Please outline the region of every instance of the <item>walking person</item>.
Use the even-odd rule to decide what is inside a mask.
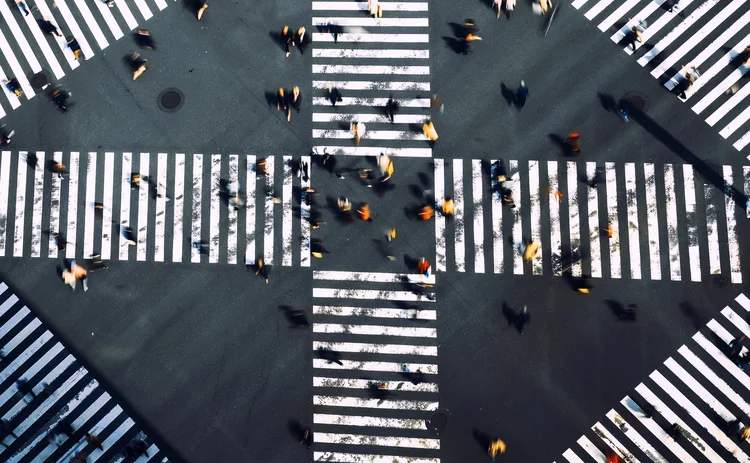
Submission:
[[[372,221],[371,212],[369,205],[366,203],[362,203],[360,207],[357,210],[358,213],[360,217],[363,221],[371,222]]]
[[[362,122],[351,122],[350,129],[354,135],[355,143],[356,146],[359,146],[361,138],[365,134],[366,130],[366,125]]]
[[[276,96],[277,102],[277,110],[279,110],[284,109],[287,113],[288,114],[289,113],[288,104],[288,100],[285,94],[285,92],[283,88],[279,88]],[[289,115],[288,118],[290,117]]]
[[[131,52],[128,58],[131,68],[133,72],[133,81],[137,80],[147,69],[146,65],[149,61],[146,59],[141,57],[140,53],[136,52]]]
[[[581,149],[580,148],[580,134],[576,132],[570,133],[565,141],[565,144],[570,155],[575,155],[580,154]]]
[[[288,25],[285,25],[282,31],[281,35],[285,45],[285,51],[286,57],[289,57],[291,54],[290,46],[295,46],[295,37]]]
[[[336,171],[337,160],[333,155],[329,153],[325,153],[322,161],[323,165],[330,174],[336,175],[340,180],[345,178],[341,173]]]
[[[376,17],[382,16],[382,11],[378,0],[368,0],[367,5],[369,13],[373,18],[378,18]]]
[[[493,9],[495,9],[497,14],[496,17],[498,19],[500,18],[502,9],[502,0],[493,0]]]
[[[432,142],[434,143],[438,139],[438,135],[435,129],[434,125],[432,121],[430,121],[423,124],[423,132],[426,137]]]
[[[428,278],[430,277],[431,271],[431,266],[425,257],[421,257],[419,261],[417,266],[418,272]]]
[[[595,188],[601,183],[605,180],[605,173],[602,167],[596,167],[594,174],[594,175],[590,181],[589,185],[591,188]]]
[[[307,42],[306,31],[306,27],[300,27],[297,32],[294,38],[296,45],[299,49],[302,55]]]
[[[269,271],[267,266],[264,266],[263,260],[259,259],[256,264],[256,270],[255,274],[256,276],[260,275],[265,281],[267,285],[269,282]]]
[[[420,208],[420,212],[417,214],[419,219],[423,221],[426,221],[430,219],[434,216],[434,209],[431,205],[425,204]]]
[[[378,159],[378,166],[381,177],[379,182],[384,182],[390,179],[395,171],[393,162],[389,156],[383,153],[381,153]]]
[[[312,434],[310,429],[304,429],[303,433],[302,438],[299,443],[305,445],[307,449],[310,449],[312,444]]]
[[[44,33],[59,37],[63,37],[62,36],[57,27],[45,17],[42,19],[37,21],[41,29]]]
[[[195,0],[195,6],[197,10],[197,18],[200,22],[201,21],[206,9],[208,8],[208,3],[204,0]]]
[[[395,120],[395,114],[399,111],[400,107],[399,101],[394,100],[392,95],[390,95],[385,108],[391,124],[393,124]]]
[[[24,14],[24,16],[28,16],[30,12],[29,11],[28,7],[24,1],[22,0],[15,0],[20,9]]]
[[[523,334],[524,329],[525,325],[529,324],[530,320],[530,316],[528,312],[528,308],[525,304],[523,309],[516,318],[516,327],[519,332],[519,334]]]
[[[8,80],[3,80],[3,83],[9,92],[13,93],[17,98],[24,94],[18,81],[15,77],[12,77]]]
[[[338,102],[342,102],[343,100],[342,95],[340,91],[337,87],[328,87],[329,99],[330,100],[333,107],[335,107]]]
[[[519,87],[516,92],[516,104],[518,105],[519,109],[523,109],[526,103],[529,93],[528,88],[523,80],[522,80]]]
[[[58,251],[63,251],[66,249],[67,241],[64,235],[60,233],[53,233],[52,235],[56,245],[58,247]]]
[[[66,47],[71,49],[72,52],[75,60],[79,60],[81,56],[82,51],[80,46],[76,39],[73,37],[70,37],[66,38]]]
[[[493,439],[490,443],[488,449],[488,453],[491,458],[494,461],[497,454],[505,453],[506,449],[506,444],[502,440],[498,439]]]
[[[449,198],[445,198],[441,206],[441,212],[442,212],[444,216],[449,217],[449,218],[454,216],[455,212],[455,205],[453,199]]]
[[[301,110],[301,96],[300,91],[298,86],[294,86],[292,93],[292,98],[290,104],[296,111],[298,114]],[[287,118],[289,122],[291,115],[291,111],[289,108],[287,111]]]
[[[87,278],[87,270],[82,266],[77,265],[76,261],[74,259],[71,263],[71,268],[70,270],[75,278],[81,280],[84,291],[88,291]],[[75,286],[74,289],[75,291]]]
[[[155,44],[149,31],[145,29],[138,29],[134,35],[136,43],[141,47],[149,49],[154,50],[156,49]]]
[[[505,7],[507,18],[510,19],[511,13],[514,9],[516,1],[514,0],[505,0]]]
[[[131,226],[124,226],[122,232],[128,246],[129,245],[135,245],[137,244],[136,239],[137,239],[134,231]]]
[[[0,128],[0,144],[7,145],[11,143],[11,138],[15,135],[15,130],[8,131],[5,125],[1,125]],[[30,153],[26,155],[26,161],[32,169],[36,168],[36,153]],[[34,159],[33,164],[29,159]]]

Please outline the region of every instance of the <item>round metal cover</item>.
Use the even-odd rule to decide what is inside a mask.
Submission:
[[[179,90],[175,88],[170,88],[165,90],[159,95],[158,100],[158,104],[161,109],[166,112],[174,112],[180,109],[184,102],[184,97],[183,93]]]
[[[36,89],[40,89],[44,87],[44,86],[48,84],[48,78],[44,72],[38,72],[40,73],[33,74],[29,80],[31,86]]]
[[[646,112],[649,105],[647,96],[644,93],[636,91],[631,91],[624,95],[621,99],[628,102],[631,107],[641,112]]]
[[[447,425],[450,412],[446,409],[438,409],[430,415],[430,416],[426,421],[427,428],[435,435],[441,435],[444,431]]]
[[[726,287],[728,283],[728,280],[726,276],[722,275],[714,275],[713,279],[715,287],[721,288]]]

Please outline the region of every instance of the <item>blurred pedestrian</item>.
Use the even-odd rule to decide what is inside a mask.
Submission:
[[[530,320],[530,314],[528,313],[528,309],[525,304],[523,309],[516,318],[516,327],[520,334],[523,334],[524,329],[525,325],[529,324]]]
[[[324,253],[331,253],[325,247],[321,239],[313,239],[311,242],[311,253],[315,258],[321,259]]]
[[[300,91],[298,86],[294,86],[292,93],[292,98],[290,104],[296,111],[298,114],[301,110],[301,96]],[[291,114],[291,110],[288,110],[288,120],[290,120]]]
[[[540,242],[536,240],[533,240],[525,246],[523,252],[523,256],[525,260],[530,261],[536,258],[541,248]]]
[[[281,35],[285,45],[285,51],[286,57],[289,57],[291,53],[290,46],[295,46],[295,38],[293,33],[290,29],[288,25],[285,25],[283,29]]]
[[[265,176],[268,175],[266,159],[262,158],[263,159],[258,160],[255,165],[255,170],[256,174]]]
[[[324,166],[329,173],[336,175],[340,180],[345,178],[341,173],[336,171],[337,160],[333,155],[329,153],[325,153],[322,162]]]
[[[475,23],[474,19],[465,19],[465,27],[464,25],[465,36],[463,37],[466,42],[469,42],[478,40],[482,40],[482,38],[478,36],[478,30]]]
[[[3,80],[3,83],[9,92],[13,93],[17,98],[24,94],[19,82],[15,77],[12,77],[8,80]]]
[[[206,9],[207,9],[208,5],[205,0],[195,0],[195,4],[197,9],[197,18],[199,21],[203,19],[202,18]]]
[[[11,138],[15,135],[15,130],[8,131],[6,126],[2,125],[0,128],[0,141],[3,145],[7,145],[11,143]],[[36,169],[37,158],[35,153],[28,153],[26,156],[26,162],[32,169]],[[33,162],[29,161],[33,158]]]
[[[126,241],[127,245],[136,245],[136,236],[134,230],[129,226],[124,226],[123,229],[123,235]]]
[[[71,49],[72,52],[74,56],[75,60],[79,60],[81,56],[82,51],[80,46],[76,39],[73,37],[69,37],[67,38],[66,39],[66,47]]]
[[[623,461],[622,460],[618,454],[612,451],[609,451],[606,458],[606,463],[620,463]]]
[[[136,43],[143,48],[147,48],[152,50],[156,50],[155,44],[149,31],[145,29],[138,29],[134,35]]]
[[[605,173],[602,167],[596,167],[594,174],[594,175],[590,181],[589,186],[592,188],[597,188],[598,185],[605,180]]]
[[[308,450],[311,448],[312,440],[312,434],[310,429],[304,429],[303,435],[301,441],[300,439],[300,444],[304,444]]]
[[[744,426],[740,434],[742,440],[749,440],[750,438],[750,426]]]
[[[419,273],[424,275],[425,277],[429,278],[431,273],[431,266],[424,256],[419,259],[417,267]]]
[[[378,164],[379,170],[381,177],[380,181],[384,182],[390,179],[395,171],[394,164],[390,157],[382,152],[378,158]]]
[[[334,43],[338,43],[338,35],[342,33],[342,28],[340,25],[330,22],[329,22],[327,26],[328,30],[328,33],[332,34],[332,35],[334,39]]]
[[[350,129],[354,135],[356,145],[359,146],[361,138],[365,134],[366,130],[366,125],[362,122],[351,122]]]
[[[54,35],[62,38],[62,34],[59,31],[57,27],[45,17],[37,21],[42,31],[46,34]]]
[[[337,87],[328,87],[329,99],[329,101],[331,101],[332,106],[335,107],[337,103],[343,101],[342,95],[340,91]]]
[[[77,280],[74,274],[70,270],[66,269],[64,269],[62,273],[62,278],[65,284],[70,286],[71,287],[74,292],[76,288],[76,282]]]
[[[501,15],[502,5],[502,0],[493,0],[493,8],[494,10],[495,8],[497,16],[496,14],[497,19],[499,19]]]
[[[58,248],[58,251],[63,251],[66,249],[67,241],[64,235],[60,233],[53,233],[52,235]]]
[[[426,137],[433,142],[434,142],[438,139],[438,135],[435,129],[433,122],[429,121],[423,124],[423,132]]]
[[[386,112],[392,125],[395,120],[395,114],[400,110],[400,105],[398,101],[394,100],[392,95],[390,95],[388,100],[386,104]]]
[[[580,154],[580,134],[576,132],[571,132],[568,136],[565,142],[569,153],[573,155],[576,154]]]
[[[351,210],[351,204],[348,198],[344,197],[340,197],[339,199],[338,197],[338,208],[340,212],[350,212]]]
[[[366,221],[371,222],[372,220],[371,215],[371,211],[369,205],[366,203],[362,203],[362,204],[357,210],[358,213],[360,217],[363,221]]]
[[[419,214],[418,212],[418,218],[421,220],[425,221],[431,219],[434,215],[434,208],[431,206],[426,204],[421,207]]]
[[[379,9],[379,4],[378,0],[368,0],[367,5],[369,13],[373,18],[377,18],[378,17]]]
[[[30,12],[29,11],[28,7],[24,1],[22,0],[15,0],[20,9],[24,14],[26,16],[28,16]]]
[[[510,19],[511,13],[514,9],[516,1],[514,0],[505,0],[505,7],[507,18]]]
[[[683,66],[684,76],[677,86],[675,87],[677,91],[678,97],[682,99],[687,99],[686,92],[694,83],[700,76],[700,72],[698,70],[695,66]]]
[[[523,80],[522,80],[519,87],[516,92],[516,102],[519,108],[523,109],[526,103],[529,93],[528,89]]]
[[[281,110],[282,109],[288,113],[288,102],[285,94],[285,90],[283,88],[279,88],[276,96],[277,102],[277,110]]]
[[[82,266],[77,265],[76,261],[74,259],[71,263],[71,271],[74,277],[81,280],[84,291],[88,291],[87,278],[87,270]]]
[[[141,57],[140,53],[136,52],[131,52],[128,58],[133,74],[133,81],[137,80],[147,69],[148,60]]]
[[[506,445],[502,440],[498,439],[494,439],[489,443],[488,453],[490,457],[491,457],[493,461],[498,453],[500,454],[505,453],[506,449]]]
[[[268,284],[269,280],[269,271],[267,266],[264,266],[263,260],[259,259],[256,264],[256,270],[255,275],[257,276],[259,275],[265,279],[266,284]]]
[[[131,189],[139,189],[141,185],[142,176],[138,173],[131,173],[131,177],[130,181]]]
[[[453,199],[449,198],[445,198],[441,206],[441,211],[445,217],[453,217],[455,213],[455,205]]]
[[[295,35],[295,39],[296,45],[299,49],[301,54],[304,54],[304,49],[307,43],[306,31],[306,27],[300,27]]]
[[[104,451],[104,448],[100,439],[97,434],[90,433],[86,433],[85,438],[88,444],[92,445],[100,450]]]
[[[666,10],[670,13],[673,13],[675,8],[679,9],[679,8],[678,4],[680,0],[666,0],[665,5],[668,9]]]

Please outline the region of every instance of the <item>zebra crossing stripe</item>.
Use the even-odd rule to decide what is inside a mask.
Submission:
[[[115,0],[115,4],[120,12],[128,27],[128,30],[132,30],[136,28],[138,24],[137,23],[125,0]]]
[[[361,90],[406,91],[430,91],[430,82],[424,82],[385,81],[331,81],[313,80],[313,89],[326,89],[330,87],[334,87],[343,90]],[[379,119],[368,122],[389,122],[386,115],[378,115]],[[396,121],[398,121],[400,116],[404,117],[407,115],[396,115]],[[315,120],[316,112],[313,115],[313,122],[320,122]],[[405,119],[404,121],[398,123],[407,123]]]
[[[578,195],[578,172],[577,163],[568,160],[567,167],[567,183],[568,197],[567,204],[569,217],[571,258],[573,262],[571,266],[571,272],[574,277],[578,277],[582,276],[582,259],[574,258],[581,255],[580,213]]]
[[[465,242],[464,202],[463,159],[453,159],[453,182],[454,218],[454,230],[455,250],[454,254],[455,270],[459,272],[465,272],[466,269],[465,264],[466,257]]]
[[[733,195],[726,191],[725,196],[725,206],[727,225],[727,234],[729,254],[731,281],[733,283],[742,283],[742,275],[740,269],[740,261],[738,237],[736,231],[736,216],[735,211],[736,203]],[[723,166],[723,177],[726,185],[729,186],[733,185],[733,175],[731,166]]]
[[[636,463],[640,461],[628,452],[622,444],[605,428],[598,421],[592,428],[592,429],[612,451],[628,461]]]
[[[447,268],[447,262],[446,247],[447,243],[446,222],[446,218],[441,214],[435,214],[434,218],[435,222],[436,256],[435,264],[436,271],[445,272]],[[434,159],[434,191],[436,201],[445,198],[445,180],[444,159]]]
[[[491,183],[494,189],[491,198],[491,215],[492,231],[493,253],[493,270],[495,274],[502,274],[504,270],[503,255],[504,241],[502,225],[502,196],[500,192],[497,188],[497,179],[493,171],[493,179]],[[491,160],[491,166],[495,166],[498,160]]]
[[[334,271],[325,271],[317,270],[313,272],[313,280],[357,281],[385,283],[400,283],[407,279],[412,279],[423,278],[423,275],[419,274],[388,273],[386,272],[366,272]],[[428,277],[424,278],[424,282],[430,284],[435,284],[435,275],[433,274]]]
[[[584,16],[589,20],[593,19],[615,0],[599,0],[594,7],[589,10]]]
[[[389,98],[342,97],[341,101],[336,102],[336,106],[357,106],[382,107],[386,105],[389,99]],[[412,98],[408,99],[399,100],[399,103],[402,108],[430,108],[430,99],[424,98]],[[331,100],[327,97],[313,97],[313,105],[318,106],[332,106]]]
[[[7,61],[15,77],[16,77],[27,99],[33,98],[35,91],[31,86],[21,66],[12,50],[10,45],[2,32],[0,32],[0,50]],[[14,109],[20,105],[17,98],[9,99],[14,108]],[[6,94],[10,97],[11,93],[6,90]]]
[[[227,214],[228,212],[227,241],[226,247],[227,251],[227,264],[237,264],[238,228],[238,209],[234,207],[228,207]],[[229,156],[228,175],[228,181],[232,188],[236,188],[239,195],[239,157],[236,153]]]
[[[427,431],[425,420],[397,418],[389,418],[369,416],[346,415],[326,414],[315,413],[313,416],[313,424],[347,426],[393,428],[423,430]]]
[[[335,74],[377,74],[400,75],[430,75],[429,66],[398,66],[376,65],[328,65],[330,64],[320,65],[314,64],[312,67],[312,73]]]
[[[541,211],[540,196],[539,161],[529,161],[528,168],[528,175],[530,198],[530,220],[531,240],[542,242],[541,237]],[[541,275],[543,272],[542,263],[542,259],[538,257],[532,260],[532,275]],[[520,189],[520,182],[517,183]],[[520,190],[519,195],[520,198]]]
[[[368,11],[367,2],[341,1],[312,1],[312,11],[325,10],[350,11]],[[400,11],[417,12],[428,11],[428,2],[384,2],[380,3],[383,11]]]
[[[80,162],[79,152],[71,152],[69,160],[69,172],[67,181],[68,189],[68,205],[67,220],[68,224],[67,231],[68,242],[66,246],[66,259],[75,259],[76,243],[73,239],[76,235],[76,228],[78,220],[78,209],[77,211],[78,200],[79,160]],[[19,162],[19,170],[21,168]],[[23,169],[25,169],[25,162],[24,165]]]
[[[518,242],[521,243],[523,239],[522,220],[520,212],[521,205],[520,204],[520,174],[518,166],[518,161],[512,160],[509,163],[510,172],[516,172],[510,177],[513,180],[512,191],[513,198],[519,198],[519,203],[516,208],[513,209],[513,225],[512,234],[514,242]],[[524,273],[523,262],[523,257],[520,245],[515,246],[513,254],[513,262],[514,274],[521,275]]]
[[[407,18],[403,17],[389,18],[353,17],[312,17],[312,26],[325,26],[332,24],[350,27],[354,26],[359,27],[429,27],[429,22],[428,18]]]
[[[303,267],[310,267],[311,243],[311,224],[309,220],[301,220],[301,236],[300,265]],[[307,179],[302,174],[301,185],[301,189],[303,193],[310,187],[311,183],[312,168],[310,156],[302,156],[300,160],[301,165],[307,166]]]
[[[750,390],[750,380],[745,373],[740,370],[735,364],[725,357],[721,351],[704,336],[700,332],[693,335],[694,340],[725,369],[747,389]]]
[[[560,220],[560,202],[556,194],[559,192],[558,175],[558,166],[557,161],[547,161],[548,179],[548,190],[546,194],[549,208],[550,226],[550,247],[553,266],[552,273],[559,277],[562,273],[562,266],[561,262],[562,258],[562,244]]]
[[[167,153],[158,153],[157,158],[157,175],[156,184],[157,194],[155,208],[154,252],[154,260],[157,262],[164,262],[164,246],[166,219],[166,200],[168,196],[165,186],[167,179]]]
[[[717,109],[706,119],[706,123],[710,126],[713,126],[747,97],[750,92],[749,86],[745,85]],[[705,106],[711,105],[712,101],[706,101]],[[702,100],[696,107],[700,108],[700,104],[704,102]]]
[[[738,329],[746,336],[750,335],[750,325],[746,322],[738,315],[732,310],[728,307],[725,307],[721,313]]]
[[[113,191],[114,179],[114,152],[105,152],[104,170],[102,222],[101,259],[104,261],[111,259],[112,223]],[[57,183],[59,190],[59,180],[54,174],[52,182]],[[50,240],[50,254],[52,257],[53,244]],[[54,202],[54,193],[52,200]],[[57,252],[55,249],[55,256]]]
[[[606,457],[586,436],[582,436],[577,442],[591,457],[598,461],[605,461]]]
[[[697,221],[695,215],[696,203],[695,184],[692,165],[685,164],[683,168],[684,192],[686,213],[685,217],[688,227],[688,258],[690,265],[690,269],[691,281],[696,282],[701,281],[700,268],[700,253],[698,243]]]
[[[88,152],[85,190],[84,245],[83,258],[88,258],[94,254],[94,231],[95,210],[96,167],[96,162],[97,154],[94,152]]]
[[[405,365],[410,371],[421,370],[423,374],[438,374],[437,365],[422,363],[409,363],[393,362],[371,361],[364,361],[340,360],[340,363],[336,363],[330,362],[324,359],[313,359],[313,368],[320,369],[345,370],[379,372],[387,372],[398,373],[403,371]]]
[[[618,413],[612,409],[605,416],[614,424],[640,449],[647,455],[660,455],[653,447],[649,445],[647,441]],[[622,453],[627,461],[637,461],[630,452],[618,443],[618,453]],[[633,460],[630,459],[632,456]]]
[[[717,194],[715,189],[709,185],[704,185],[704,196],[706,199],[706,218],[708,245],[709,269],[711,274],[717,274],[721,272],[719,239],[718,234],[717,212],[715,203]]]
[[[422,448],[426,449],[439,450],[440,446],[440,440],[428,438],[416,438],[351,434],[326,433],[314,432],[314,442],[319,443],[344,444],[351,445],[363,445],[386,446],[404,448]]]
[[[93,35],[97,43],[101,50],[107,48],[109,44],[87,5],[84,0],[73,0],[77,8],[84,20],[89,30]],[[87,59],[90,58],[83,52]],[[78,37],[75,33],[74,36]]]
[[[408,355],[431,356],[437,356],[437,346],[419,346],[413,345],[391,344],[384,345],[364,343],[340,342],[327,342],[313,341],[313,350],[326,348],[338,352],[371,353],[389,355]]]
[[[193,180],[192,205],[191,263],[200,263],[201,259],[201,251],[200,247],[202,238],[201,232],[202,216],[201,205],[202,207],[203,175],[203,154],[194,154],[193,159]]]
[[[30,255],[33,257],[41,257],[42,229],[42,210],[44,199],[45,153],[40,151],[36,153],[38,161],[37,162],[38,166],[34,171],[33,205],[31,250]]]
[[[598,25],[598,29],[603,32],[615,25],[620,18],[628,13],[640,0],[627,0],[614,11],[605,19]]]
[[[404,400],[397,399],[385,401],[374,398],[364,398],[337,396],[327,396],[313,395],[313,406],[320,406],[342,407],[357,408],[374,408],[396,410],[406,410],[433,411],[437,409],[439,403],[428,401]]]
[[[408,460],[408,463],[440,463],[440,458],[409,457],[407,461],[401,457],[392,455],[370,454],[359,453],[329,452],[317,452],[313,452],[314,457],[314,461],[341,462],[372,463],[406,463]],[[343,2],[334,2],[338,4]]]
[[[25,223],[24,219],[26,192],[27,166],[24,157],[24,152],[19,152],[17,166],[17,183],[14,230],[14,249],[13,253],[14,257],[22,256],[23,252],[24,234],[24,227]]]
[[[484,224],[483,201],[483,195],[484,191],[482,183],[482,160],[472,160],[472,203],[473,223],[474,245],[474,273],[485,273],[484,243]]]
[[[591,267],[590,276],[596,278],[602,278],[601,255],[601,234],[599,221],[598,198],[598,185],[588,188],[588,219],[590,247]],[[596,162],[586,162],[586,177],[594,179],[596,171]]]
[[[641,267],[639,239],[639,225],[637,199],[636,174],[634,163],[625,163],[625,179],[627,207],[628,237],[630,253],[630,267],[632,279],[641,279]]]
[[[220,241],[220,215],[221,199],[219,195],[214,194],[210,194],[209,229],[209,263],[217,263],[219,258]],[[221,190],[221,155],[217,154],[212,154],[211,159],[211,174],[210,181],[211,191],[217,192]]]
[[[130,193],[131,191],[130,178],[132,171],[132,153],[127,152],[123,154],[121,177],[122,176],[121,186],[120,209],[119,251],[119,260],[127,260],[129,253],[129,246],[127,242],[125,231],[130,225]]]
[[[716,375],[703,361],[686,346],[684,345],[677,350],[690,365],[698,371],[725,396],[736,406],[747,415],[750,410],[750,405],[723,380]]]
[[[37,59],[29,44],[18,25],[7,3],[0,2],[0,13],[8,26],[12,34],[19,46],[33,73],[41,72],[42,68]]]
[[[571,463],[586,463],[578,457],[571,449],[567,449],[563,454],[564,457]]]
[[[145,261],[147,256],[148,238],[148,223],[149,195],[150,167],[149,168],[150,158],[149,153],[140,153],[140,159],[138,171],[141,177],[138,190],[138,211],[136,239],[136,257],[137,261]]]
[[[315,323],[313,326],[313,332],[318,333],[345,333],[357,335],[386,336],[415,337],[436,338],[436,329],[432,328],[406,327],[389,326],[367,325],[327,323]]]
[[[735,420],[737,418],[725,407],[707,390],[699,383],[683,368],[673,359],[670,356],[664,363],[667,368],[687,386],[720,417],[727,422]],[[723,435],[725,433],[719,432]]]
[[[95,2],[96,7],[101,15],[104,19],[112,34],[115,38],[116,41],[123,37],[123,32],[119,27],[112,14],[109,7],[102,2]]]
[[[371,386],[373,380],[365,379],[337,378],[328,378],[315,376],[313,379],[313,387],[332,388],[366,389]],[[421,382],[417,384],[407,381],[379,381],[389,390],[396,390],[404,392],[425,392],[438,393],[438,385],[433,382]],[[423,419],[418,421],[424,422]]]
[[[61,79],[65,75],[61,67],[53,53],[45,37],[41,31],[33,15],[30,14],[23,17],[28,27],[38,46],[49,65],[49,68],[52,72],[57,80]]]
[[[91,59],[94,54],[87,40],[70,11],[64,0],[55,0],[55,5],[60,12],[68,26],[72,35],[76,39],[79,44],[83,54],[86,59]],[[71,49],[70,53],[72,53]]]
[[[393,49],[337,49],[313,49],[312,54],[313,58],[356,58],[379,59],[429,59],[429,50]]]
[[[185,171],[185,153],[177,153],[175,156],[175,169],[174,171],[175,179],[173,195],[173,221],[172,262],[182,262],[183,229],[184,217],[184,193]]]
[[[263,257],[267,265],[273,265],[274,259],[274,246],[273,235],[274,227],[273,223],[274,215],[274,203],[268,195],[275,195],[274,184],[274,158],[270,156],[266,158],[266,166],[267,174],[265,177],[267,192],[263,199],[265,206],[265,224],[264,247],[264,253]]]
[[[141,15],[143,16],[144,20],[146,20],[150,19],[153,15],[150,10],[146,4],[144,0],[134,0],[135,3]]]
[[[429,139],[424,134],[411,131],[372,130],[374,131],[366,131],[361,140],[418,140],[425,141]],[[353,139],[354,137],[351,131],[347,130],[343,130],[327,129],[328,130],[313,129],[312,134],[313,138],[340,139]]]
[[[620,243],[619,220],[618,215],[617,188],[615,164],[610,162],[605,163],[607,208],[608,226],[612,232],[612,236],[608,241],[610,257],[610,278],[622,278],[621,266]]]
[[[354,33],[343,33],[338,35],[337,42],[340,43],[429,43],[429,34],[400,34]],[[324,33],[312,33],[313,42],[334,42],[334,38],[332,34]]]
[[[644,170],[646,193],[647,213],[650,265],[650,278],[653,280],[661,280],[661,275],[659,226],[657,212],[655,171],[653,163],[644,163]]]
[[[246,202],[246,244],[245,265],[254,265],[256,257],[255,233],[256,219],[255,215],[256,205],[256,157],[253,155],[247,155],[246,180],[247,185],[246,190],[247,201]]]
[[[293,238],[292,233],[292,164],[292,156],[284,156],[283,159],[284,164],[283,173],[282,196],[283,200],[282,207],[282,266],[292,266],[292,242]]]
[[[63,37],[53,36],[52,39],[57,45],[70,69],[76,69],[79,65],[77,61],[75,60],[71,51],[66,49],[67,42]],[[46,18],[60,30],[62,29],[49,8],[43,0],[35,0],[35,3],[42,17]]]
[[[313,113],[313,122],[347,122],[355,120],[359,122],[370,123],[386,123],[390,121],[386,115],[382,114],[367,114],[351,113],[347,114],[341,113]],[[396,114],[394,117],[394,123],[421,123],[429,120],[429,116],[422,114]],[[349,138],[354,138],[351,134]]]
[[[53,174],[51,180],[50,207],[49,230],[48,255],[49,258],[57,257],[59,251],[55,243],[54,234],[63,232],[60,225],[61,189],[62,179],[57,175]],[[7,178],[0,174],[0,209],[5,211],[7,207],[7,192],[4,196],[2,191],[6,191],[7,185]],[[53,157],[52,161],[57,165],[62,163],[62,153],[58,151],[53,153]],[[4,227],[5,212],[1,212],[0,215]],[[0,239],[4,239],[4,230],[0,235]],[[2,164],[3,170],[7,163],[3,160]],[[4,249],[4,245],[0,247],[0,254]]]

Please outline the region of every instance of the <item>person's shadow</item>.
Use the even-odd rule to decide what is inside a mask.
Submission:
[[[501,83],[501,95],[506,101],[509,107],[510,106],[516,101],[516,96],[515,91],[510,88],[503,83]]]
[[[472,428],[472,434],[475,440],[485,453],[488,452],[489,447],[492,439],[490,435],[477,429],[478,428]]]
[[[502,306],[502,313],[506,320],[509,326],[517,324],[519,318],[518,314],[514,311],[506,301],[503,301]]]
[[[467,55],[469,52],[468,42],[462,39],[458,39],[454,37],[444,36],[443,35],[443,39],[448,47],[456,53],[458,54]]]

